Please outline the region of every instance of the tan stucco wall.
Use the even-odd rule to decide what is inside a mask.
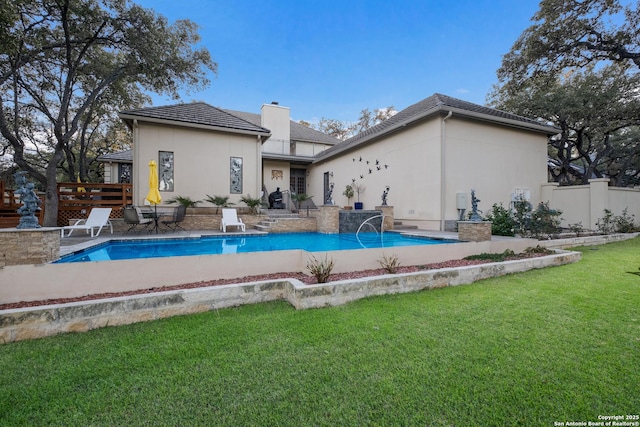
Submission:
[[[290,163],[286,162],[267,160],[263,160],[263,181],[268,193],[275,191],[277,187],[280,187],[281,191],[289,190],[290,176]],[[282,179],[277,179],[272,172],[275,171],[282,171]]]
[[[419,219],[425,222],[438,221],[439,207],[440,166],[440,130],[439,121],[434,119],[415,127],[410,127],[387,137],[384,141],[368,145],[311,168],[308,181],[314,200],[323,200],[323,172],[333,172],[331,179],[335,186],[333,197],[336,204],[342,206],[347,205],[347,198],[342,194],[347,184],[351,184],[353,178],[365,186],[365,191],[360,196],[360,201],[364,203],[364,209],[372,209],[381,203],[381,196],[387,184],[391,188],[387,202],[395,207],[395,217],[399,219]],[[357,194],[350,203],[357,201]]]
[[[205,130],[153,124],[141,122],[138,129],[134,129],[134,177],[134,203],[142,205],[148,192],[149,160],[158,161],[158,151],[172,151],[174,155],[174,192],[161,191],[163,203],[175,196],[188,196],[195,200],[205,199],[207,194],[224,196],[229,195],[231,203],[240,204],[240,196],[249,194],[253,197],[259,197],[261,193],[261,146],[255,135],[244,135],[220,133]],[[230,194],[230,157],[241,157],[243,161],[243,183],[242,194]]]
[[[640,217],[640,187],[630,188],[610,187],[608,179],[591,179],[588,185],[568,186],[560,186],[556,183],[549,183],[542,186],[542,201],[549,202],[550,207],[562,211],[562,226],[566,227],[570,225],[580,224],[584,229],[597,230],[599,220],[604,217],[604,209],[610,210],[614,216],[620,216],[626,208],[627,215],[633,215],[637,225]]]
[[[471,208],[470,190],[475,188],[477,197],[481,200],[480,209],[488,213],[493,204],[502,202],[505,207],[509,206],[512,193],[518,189],[529,191],[533,205],[540,201],[540,185],[546,182],[547,139],[545,135],[456,118],[455,114],[447,120],[443,128],[443,117],[436,117],[393,134],[378,142],[369,144],[334,159],[313,166],[310,170],[310,191],[315,200],[322,200],[323,172],[333,172],[332,180],[335,184],[334,199],[337,205],[347,205],[347,198],[341,194],[354,177],[367,188],[360,198],[366,210],[380,204],[382,192],[387,184],[391,187],[387,202],[395,207],[395,218],[407,224],[415,224],[426,229],[439,229],[441,225],[441,148],[443,129],[447,139],[444,157],[444,220],[453,221],[459,218],[456,206],[456,192],[466,193],[468,202],[467,213]],[[377,170],[376,159],[382,168]]]
[[[472,121],[457,119],[455,115],[446,121],[446,133],[447,141],[445,159],[445,220],[457,218],[456,193],[462,192],[467,194],[468,205],[467,212],[471,209],[471,189],[475,190],[480,202],[478,206],[486,215],[494,203],[502,203],[506,208],[511,203],[511,196],[517,189],[528,190],[531,196],[530,202],[535,206],[540,202],[540,186],[547,181],[547,137],[542,134],[529,132]]]

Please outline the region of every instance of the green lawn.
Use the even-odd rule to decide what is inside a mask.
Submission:
[[[599,416],[640,414],[640,276],[626,273],[640,268],[640,238],[584,250],[582,262],[488,280],[469,285],[408,294],[370,298],[336,308],[297,311],[284,302],[249,306],[77,334],[69,334],[33,341],[0,345],[0,425],[107,425],[352,426],[356,425],[451,426],[554,426],[554,422],[597,421]]]

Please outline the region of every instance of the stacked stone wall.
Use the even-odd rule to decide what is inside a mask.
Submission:
[[[60,228],[40,228],[38,229],[0,229],[0,267],[15,265],[36,264],[44,264],[58,259],[60,255]]]

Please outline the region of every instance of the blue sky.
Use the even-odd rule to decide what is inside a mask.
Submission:
[[[219,68],[208,89],[182,97],[184,102],[198,100],[223,108],[259,113],[262,104],[275,101],[291,109],[291,119],[315,122],[322,117],[350,121],[356,120],[362,109],[382,108],[391,105],[400,110],[437,92],[472,102],[483,104],[492,85],[497,82],[496,73],[503,55],[507,53],[517,38],[531,23],[530,19],[538,9],[538,0],[377,1],[323,0],[312,1],[300,0],[238,0],[218,1],[196,0],[135,0],[142,6],[152,8],[172,21],[187,18],[200,25],[201,44],[209,49]],[[167,97],[153,96],[154,106],[176,103]]]

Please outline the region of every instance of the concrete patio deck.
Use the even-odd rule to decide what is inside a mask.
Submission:
[[[338,305],[369,296],[405,292],[470,283],[481,279],[579,261],[581,253],[561,251],[555,254],[538,258],[376,277],[313,285],[306,285],[294,279],[286,279],[161,292],[89,301],[0,311],[0,341],[5,342],[43,337],[65,332],[84,331],[107,326],[125,324],[234,306],[283,299],[300,309]],[[59,298],[108,292],[114,292],[204,281],[229,275],[233,278],[244,277],[255,271],[265,274],[273,272],[303,271],[308,254],[304,251],[278,251],[275,257],[273,253],[233,254],[82,263],[6,267],[0,271],[0,303],[47,299],[38,292]],[[502,252],[508,248],[521,252],[527,247],[541,245],[553,247],[552,241],[495,237],[489,242],[474,242],[422,247],[393,248],[404,265],[443,261],[483,252]],[[377,260],[385,251],[381,249],[326,252],[338,261],[334,272],[379,268]],[[157,236],[125,236],[108,234],[97,239],[78,237],[65,240],[62,245],[68,253],[115,238],[153,238]],[[601,244],[636,237],[637,233],[628,235],[596,236],[570,239],[571,244]],[[456,238],[456,233],[413,230],[410,234],[443,238]],[[180,237],[219,234],[211,231],[198,232],[168,233],[158,237]],[[4,284],[30,282],[18,288]],[[569,245],[569,240],[558,241],[560,246]],[[28,273],[36,273],[37,278],[28,279]],[[256,234],[247,232],[233,235]],[[76,284],[69,289],[67,283]]]

